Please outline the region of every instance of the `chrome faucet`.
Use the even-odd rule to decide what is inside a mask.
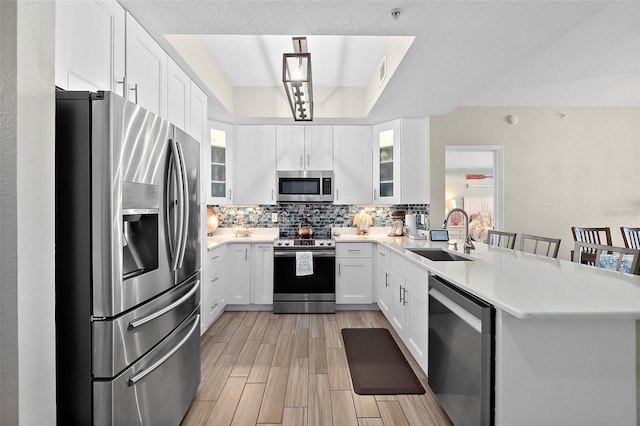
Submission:
[[[469,218],[467,213],[461,208],[454,208],[450,210],[445,219],[442,226],[442,229],[447,229],[448,222],[450,217],[452,213],[457,212],[461,212],[465,218],[465,233],[464,252],[468,254],[470,253],[470,250],[475,250],[475,247],[471,240],[469,233]]]

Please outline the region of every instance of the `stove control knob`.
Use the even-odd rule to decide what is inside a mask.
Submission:
[[[327,242],[327,245],[330,246],[332,245],[332,242]]]
[[[288,242],[289,241],[285,242],[285,246],[289,246],[291,244]]]
[[[276,244],[278,245],[276,246],[281,246],[282,244],[281,240],[280,242],[279,240]]]
[[[320,242],[319,244],[320,246],[324,246],[324,242]]]

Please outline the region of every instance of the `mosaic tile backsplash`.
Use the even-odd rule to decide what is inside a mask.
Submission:
[[[314,231],[314,236],[325,237],[329,235],[331,227],[353,227],[353,217],[363,209],[372,217],[374,227],[391,227],[393,223],[390,217],[391,211],[402,210],[407,214],[418,214],[418,229],[429,229],[429,204],[412,204],[381,206],[342,205],[326,204],[312,204],[292,203],[287,204],[250,206],[207,206],[211,210],[215,211],[220,219],[220,227],[234,228],[240,226],[245,226],[253,228],[279,228],[281,233],[291,238],[295,237],[299,224],[310,224]],[[425,215],[425,224],[421,226],[419,217],[423,214]],[[272,222],[272,213],[278,214],[278,222]]]

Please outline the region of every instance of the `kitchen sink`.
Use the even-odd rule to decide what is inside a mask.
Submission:
[[[466,258],[441,249],[429,249],[419,248],[413,249],[409,248],[408,250],[430,260],[435,261],[472,261],[473,259]]]

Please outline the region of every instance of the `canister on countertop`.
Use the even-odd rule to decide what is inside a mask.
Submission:
[[[417,235],[417,227],[416,214],[409,214],[405,215],[405,226],[407,227],[408,231],[407,233],[414,236]]]

